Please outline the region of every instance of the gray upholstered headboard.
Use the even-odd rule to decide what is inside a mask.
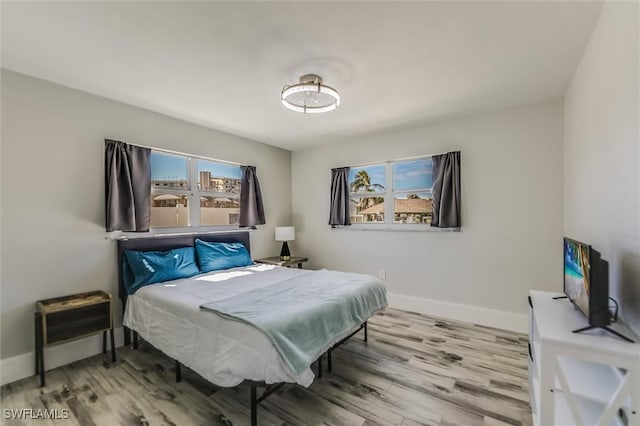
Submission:
[[[126,250],[145,251],[164,251],[177,248],[195,246],[195,240],[198,239],[208,242],[242,242],[250,253],[250,235],[248,231],[241,231],[239,232],[210,233],[182,235],[176,236],[157,236],[145,238],[139,238],[123,240],[118,240],[117,251],[117,262],[118,278],[119,296],[122,302],[123,312],[125,307],[127,295],[122,276],[122,259]]]

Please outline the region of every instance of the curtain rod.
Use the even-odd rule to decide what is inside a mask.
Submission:
[[[364,167],[372,165],[383,164],[391,162],[406,161],[424,158],[431,157],[439,155],[447,154],[449,152],[443,152],[437,153],[432,154],[415,156],[402,158],[391,160],[380,161],[365,163],[354,165],[347,166],[353,168]]]
[[[105,240],[126,240],[161,237],[178,236],[206,235],[224,233],[235,233],[246,232],[256,230],[255,225],[254,227],[236,228],[230,229],[203,231],[196,231],[198,230],[182,232],[153,232],[140,233],[120,231],[105,232]]]
[[[138,144],[128,144],[136,146],[170,154],[177,155],[206,160],[212,161],[229,164],[230,165],[243,166],[244,164],[239,163],[231,161],[225,160],[216,159],[208,157],[191,154],[177,151],[149,146]]]

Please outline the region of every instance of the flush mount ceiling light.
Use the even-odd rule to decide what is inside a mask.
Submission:
[[[320,76],[313,74],[308,74],[300,77],[298,84],[284,86],[282,90],[281,99],[284,106],[294,111],[305,113],[322,113],[331,111],[337,108],[340,104],[340,97],[337,91],[331,87],[323,84],[323,80]]]

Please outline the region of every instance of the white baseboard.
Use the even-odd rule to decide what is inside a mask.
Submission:
[[[76,361],[98,354],[102,352],[102,334],[47,348],[44,349],[45,370],[49,370]],[[26,377],[35,376],[35,352],[30,352],[9,358],[0,360],[0,384],[2,385],[16,381]],[[120,327],[115,329],[116,348],[122,346],[124,340],[123,329]]]
[[[528,333],[528,315],[467,305],[457,304],[448,302],[390,293],[387,296],[391,307],[432,316],[446,318],[502,329],[523,333]]]

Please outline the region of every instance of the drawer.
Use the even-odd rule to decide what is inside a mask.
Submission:
[[[110,302],[105,302],[63,311],[49,313],[43,316],[44,338],[44,344],[50,344],[89,334],[94,333],[111,328]]]

